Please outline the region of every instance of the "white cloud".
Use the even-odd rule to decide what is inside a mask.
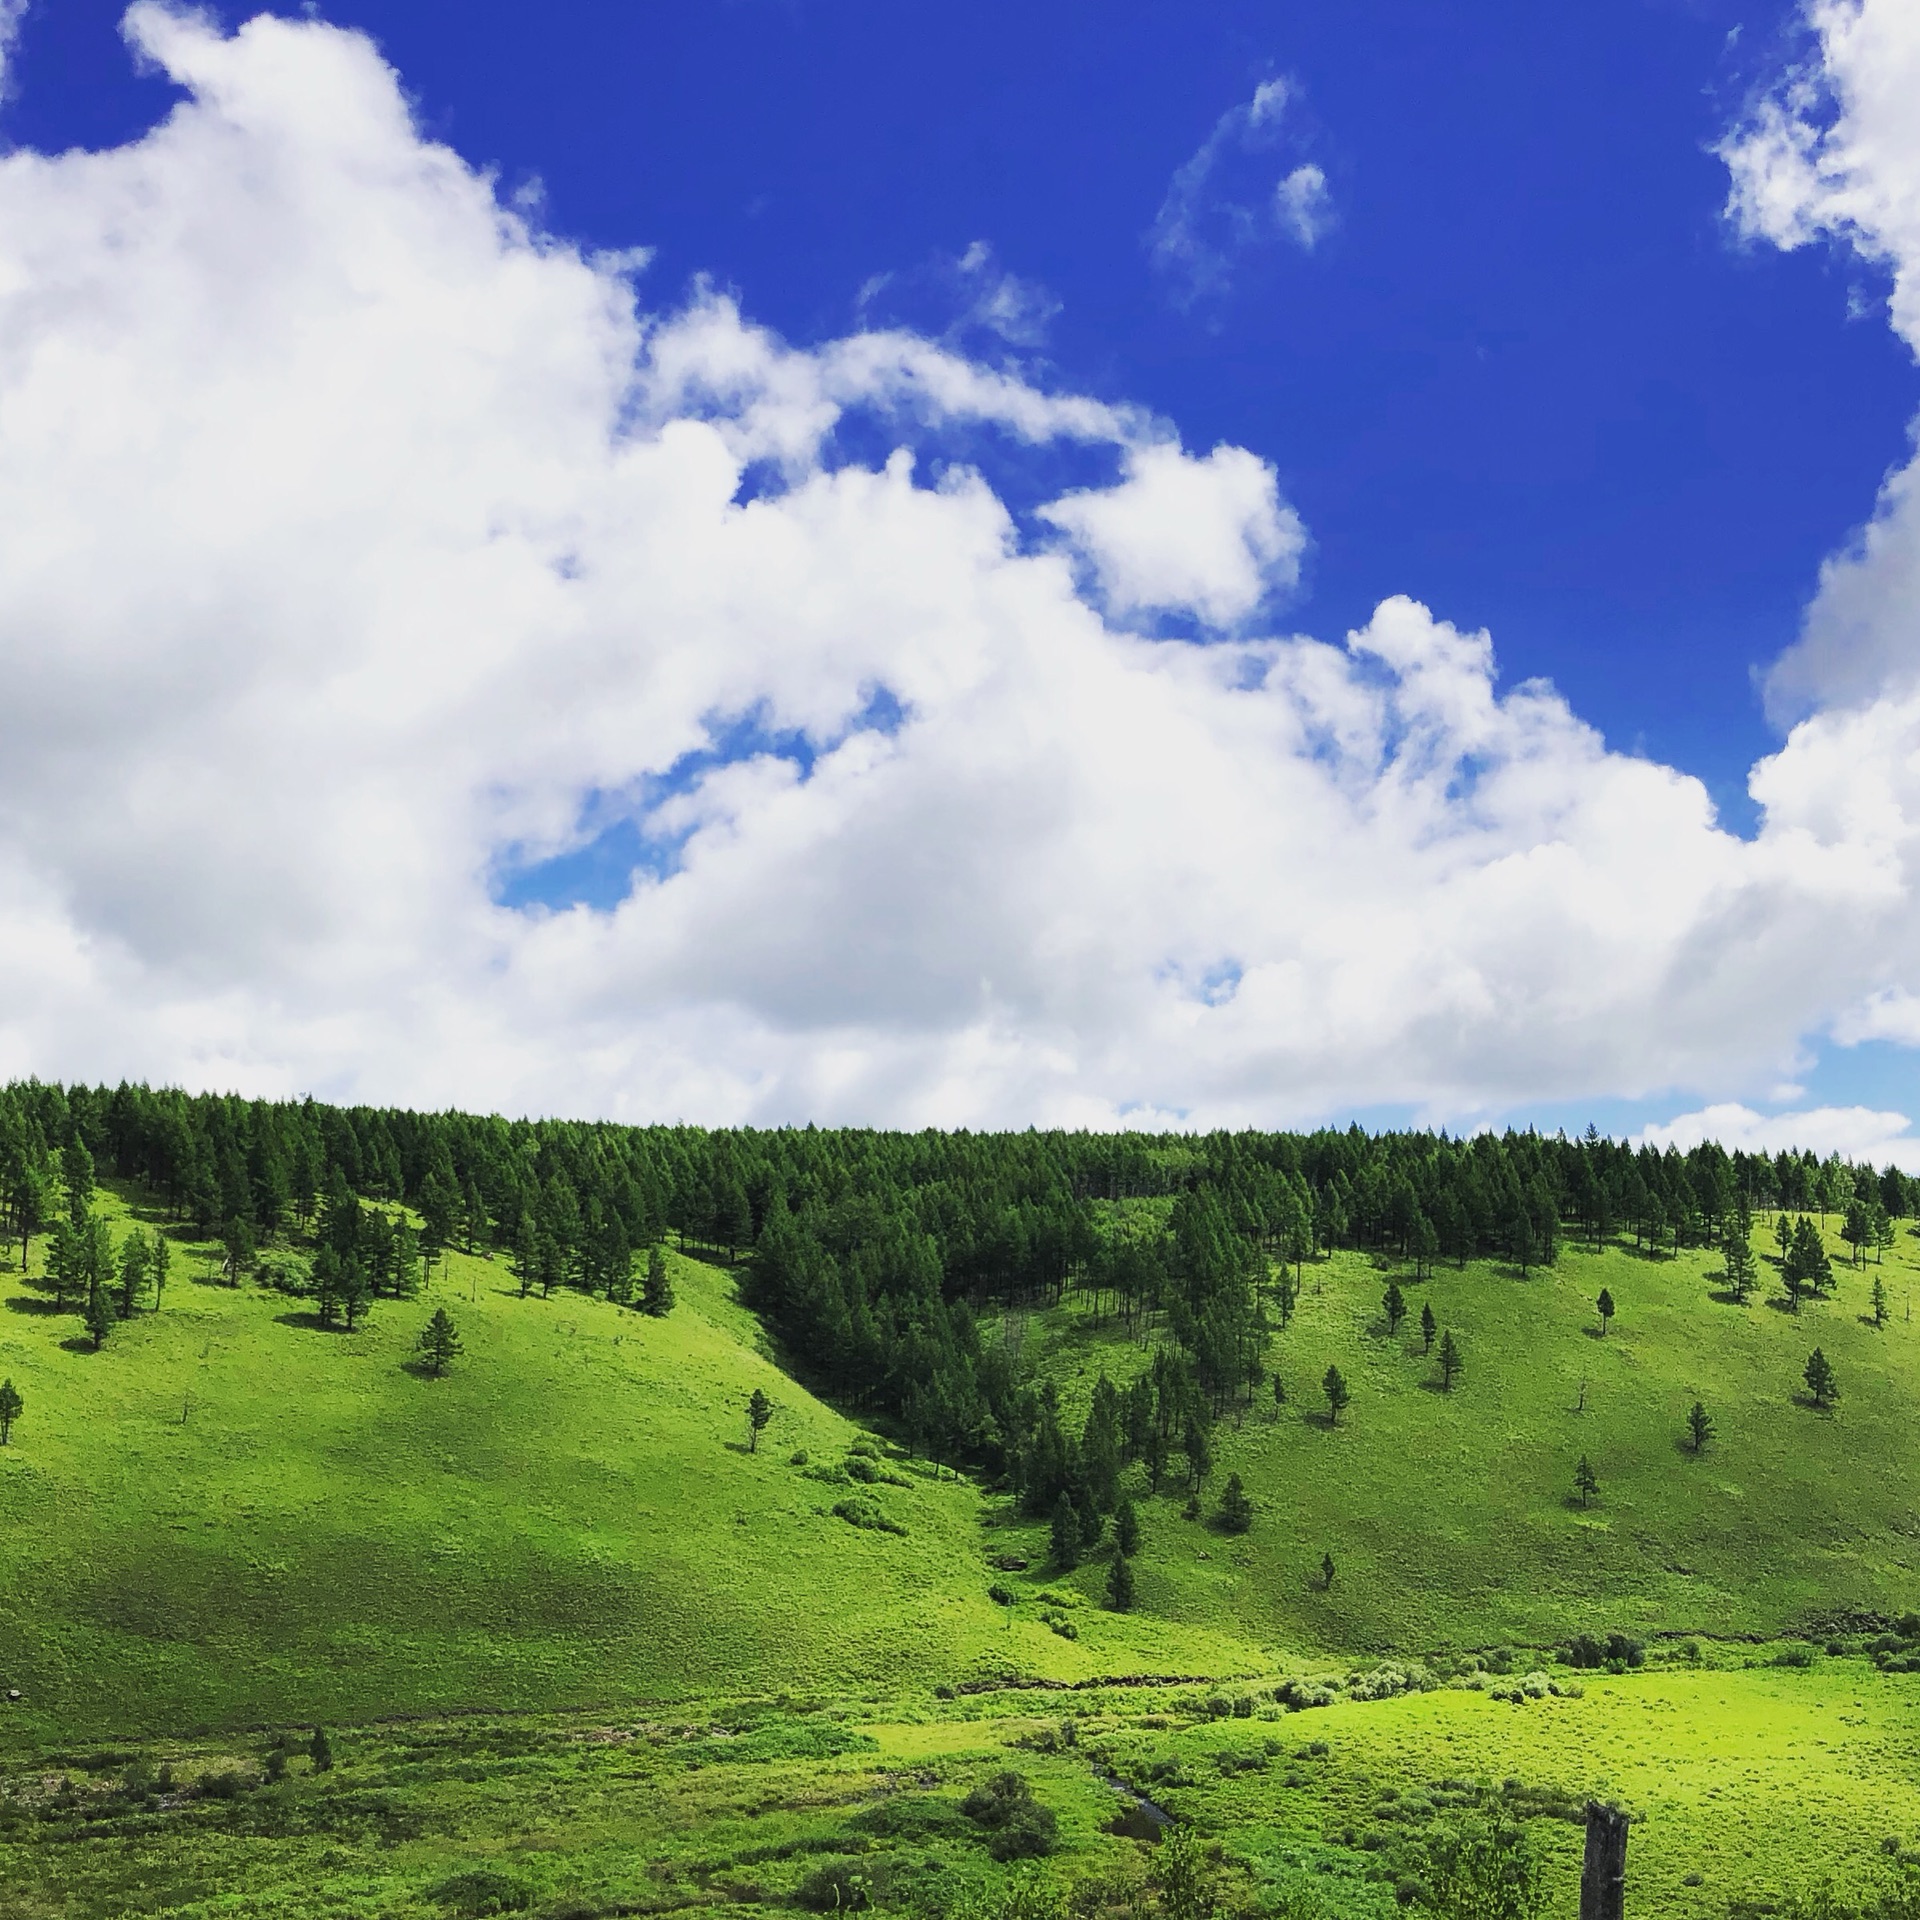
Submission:
[[[1041,516],[1068,533],[1091,562],[1109,608],[1122,616],[1153,610],[1188,609],[1215,626],[1230,626],[1252,615],[1271,591],[1296,585],[1306,536],[1298,516],[1280,500],[1272,469],[1243,449],[1221,446],[1203,460],[1187,455],[1177,445],[1157,444],[1128,450],[1122,482],[1108,489],[1075,492],[1041,509]]]
[[[1332,199],[1323,169],[1309,162],[1298,165],[1274,183],[1269,156],[1283,145],[1283,127],[1296,89],[1285,78],[1262,82],[1250,100],[1225,111],[1195,153],[1175,170],[1147,238],[1151,263],[1169,279],[1176,299],[1185,305],[1222,295],[1229,289],[1235,262],[1241,255],[1283,239],[1310,253],[1333,223]]]
[[[1890,319],[1901,337],[1920,354],[1920,12],[1905,0],[1815,0],[1806,10],[1817,53],[1760,100],[1721,150],[1733,179],[1728,214],[1742,234],[1791,250],[1825,239],[1843,245],[1891,275]],[[1870,699],[1891,683],[1910,684],[1920,663],[1920,482],[1911,463],[1888,477],[1870,521],[1851,544],[1827,562],[1798,642],[1775,664],[1766,682],[1770,711],[1788,720],[1819,704]]]
[[[1633,1144],[1687,1149],[1706,1141],[1716,1141],[1728,1150],[1773,1155],[1783,1151],[1810,1150],[1825,1158],[1837,1152],[1848,1161],[1883,1167],[1891,1162],[1909,1173],[1920,1171],[1920,1139],[1911,1135],[1911,1122],[1905,1114],[1859,1107],[1826,1107],[1764,1115],[1740,1103],[1720,1103],[1641,1130]]]
[[[1467,1117],[1524,1101],[1774,1084],[1810,1032],[1920,993],[1920,696],[1810,719],[1754,775],[1765,826],[1750,844],[1721,831],[1698,781],[1607,749],[1546,685],[1498,686],[1491,641],[1397,598],[1339,645],[1249,632],[1253,612],[1296,568],[1303,534],[1262,462],[1232,447],[1193,457],[1144,412],[1036,387],[898,329],[795,350],[708,293],[676,313],[641,312],[629,270],[540,236],[456,155],[421,140],[392,75],[359,37],[265,17],[234,33],[142,5],[129,28],[189,96],[149,137],[112,152],[0,158],[0,1070],[636,1116],[1106,1124],[1122,1113],[1276,1122],[1379,1101]],[[1122,479],[1049,509],[1097,582],[1097,601],[975,473],[916,460],[954,429],[1109,449]],[[676,856],[611,911],[515,912],[488,891],[503,858],[561,853],[622,806]],[[692,773],[721,722],[753,716],[765,738],[804,733],[814,759],[765,750]],[[1179,605],[1234,635],[1200,647],[1116,630],[1107,616]],[[835,425],[858,411],[898,449],[877,468],[837,463]]]
[[[1309,163],[1296,168],[1282,179],[1275,190],[1276,211],[1281,225],[1303,249],[1311,251],[1331,223],[1332,214],[1330,196],[1324,172],[1316,165]]]

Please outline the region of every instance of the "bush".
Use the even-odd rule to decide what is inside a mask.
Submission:
[[[1330,1677],[1288,1680],[1276,1692],[1276,1700],[1291,1710],[1298,1711],[1331,1706],[1340,1698],[1340,1689],[1338,1681]]]
[[[428,1889],[426,1897],[462,1916],[489,1916],[527,1911],[532,1906],[532,1894],[524,1885],[492,1869],[478,1868],[451,1877]]]
[[[1023,1776],[1010,1770],[997,1774],[970,1793],[962,1803],[962,1812],[989,1831],[988,1852],[1000,1862],[1041,1857],[1052,1852],[1057,1842],[1057,1815],[1033,1797],[1031,1786]]]
[[[997,1605],[1011,1607],[1017,1604],[1017,1596],[1015,1592],[1002,1583],[993,1583],[987,1590],[990,1601]]]
[[[1568,1645],[1563,1656],[1566,1664],[1577,1668],[1590,1669],[1607,1668],[1619,1672],[1644,1665],[1645,1642],[1615,1630],[1603,1636],[1590,1633],[1577,1634]]]
[[[208,1799],[233,1800],[242,1796],[252,1784],[250,1778],[237,1769],[231,1768],[202,1775],[196,1784],[195,1790],[199,1796]]]
[[[858,1529],[878,1531],[901,1536],[907,1533],[905,1525],[888,1516],[872,1501],[856,1498],[849,1498],[833,1504],[832,1513]]]
[[[873,1877],[851,1861],[838,1860],[816,1868],[801,1881],[795,1896],[800,1905],[816,1912],[849,1912],[871,1908],[874,1897]]]
[[[1809,1668],[1814,1662],[1814,1649],[1810,1644],[1794,1643],[1780,1647],[1774,1654],[1771,1661],[1772,1666],[1783,1668]]]
[[[796,1467],[804,1467],[809,1464],[810,1456],[806,1448],[797,1448],[790,1454],[789,1464]]]
[[[846,1475],[852,1480],[868,1485],[878,1484],[881,1476],[879,1468],[872,1458],[862,1453],[850,1452],[844,1464]]]

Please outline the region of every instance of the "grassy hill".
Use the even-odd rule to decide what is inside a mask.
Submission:
[[[1414,1283],[1409,1269],[1351,1253],[1311,1266],[1292,1323],[1267,1352],[1290,1397],[1278,1408],[1264,1388],[1250,1411],[1217,1427],[1208,1514],[1228,1473],[1239,1472],[1257,1507],[1253,1530],[1238,1539],[1179,1518],[1185,1487],[1142,1508],[1141,1603],[1172,1618],[1291,1648],[1350,1652],[1554,1644],[1585,1628],[1770,1636],[1846,1608],[1894,1614],[1920,1604],[1920,1331],[1907,1316],[1920,1243],[1908,1232],[1880,1267],[1839,1266],[1836,1294],[1788,1313],[1767,1261],[1764,1293],[1742,1309],[1718,1299],[1718,1258],[1565,1250],[1557,1266],[1527,1275],[1482,1262]],[[1055,1379],[1076,1420],[1098,1370],[1122,1383],[1144,1364],[1147,1349],[1071,1302],[1022,1328],[1022,1363]],[[1423,1301],[1460,1344],[1465,1370],[1447,1393],[1417,1325]],[[1807,1405],[1802,1369],[1817,1343],[1836,1367],[1841,1393],[1831,1412]],[[1353,1403],[1331,1427],[1320,1385],[1330,1363],[1349,1381]],[[1716,1434],[1698,1456],[1686,1444],[1686,1411],[1699,1399],[1714,1418]],[[1409,1303],[1408,1318],[1389,1336],[1381,1297],[1396,1277]],[[1589,1509],[1574,1499],[1574,1466],[1586,1455],[1601,1485]],[[1890,1324],[1869,1324],[1869,1289],[1876,1274],[1889,1292]],[[1604,1338],[1593,1304],[1604,1286],[1618,1310]],[[1330,1552],[1338,1571],[1326,1589],[1319,1568]],[[1037,1553],[1044,1529],[1019,1531]]]
[[[679,1305],[663,1320],[575,1296],[521,1299],[503,1264],[453,1255],[420,1299],[381,1303],[354,1335],[319,1330],[296,1298],[217,1282],[211,1250],[183,1246],[161,1311],[119,1326],[101,1353],[20,1274],[0,1267],[0,1364],[27,1404],[0,1461],[0,1685],[22,1695],[0,1711],[0,1737],[11,1743],[288,1720],[351,1720],[438,1709],[542,1710],[755,1690],[856,1695],[1013,1669],[1074,1677],[1109,1665],[1179,1671],[1247,1664],[1246,1652],[1150,1618],[1097,1617],[1077,1642],[1052,1632],[1033,1607],[1012,1620],[988,1599],[978,1493],[972,1483],[894,1458],[879,1487],[848,1484],[837,1470],[862,1431],[777,1371],[725,1272],[675,1257]],[[411,1346],[436,1303],[454,1314],[466,1354],[443,1379],[410,1371]],[[756,1454],[747,1450],[744,1405],[757,1386],[779,1409]],[[831,1511],[849,1496],[868,1501],[905,1532],[857,1529]],[[129,1205],[107,1197],[118,1232]]]

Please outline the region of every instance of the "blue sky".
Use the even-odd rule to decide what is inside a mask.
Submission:
[[[1722,222],[1727,172],[1711,150],[1754,87],[1799,47],[1794,9],[1705,1],[1566,6],[989,5],[962,10],[884,0],[725,0],[724,4],[409,5],[337,3],[323,17],[367,30],[399,69],[427,130],[518,189],[539,182],[553,229],[595,247],[654,247],[648,293],[669,299],[702,273],[737,291],[748,313],[804,344],[879,318],[942,331],[963,317],[966,288],[941,269],[984,241],[1001,267],[1058,304],[1038,345],[969,344],[1045,363],[1059,385],[1152,405],[1197,446],[1231,440],[1272,460],[1316,542],[1294,619],[1331,636],[1398,592],[1495,634],[1507,678],[1548,675],[1612,742],[1697,772],[1731,821],[1747,826],[1746,768],[1773,743],[1751,677],[1792,639],[1821,558],[1868,515],[1880,477],[1902,458],[1920,387],[1911,355],[1881,322],[1882,277],[1852,258],[1743,245]],[[1295,89],[1278,149],[1224,165],[1216,197],[1252,196],[1265,174],[1310,161],[1326,173],[1334,222],[1310,253],[1272,233],[1232,257],[1224,290],[1183,306],[1146,244],[1171,179],[1224,116],[1277,76]],[[17,52],[13,137],[41,148],[112,144],[146,127],[172,90],[130,73],[113,0],[65,0],[28,11]]]
[[[1038,387],[1151,409],[1197,454],[1226,442],[1262,460],[1308,534],[1294,583],[1268,599],[1267,625],[1336,642],[1389,595],[1411,595],[1459,629],[1491,629],[1504,687],[1543,675],[1611,747],[1700,777],[1729,827],[1755,832],[1747,770],[1782,741],[1763,713],[1757,676],[1794,640],[1826,559],[1870,516],[1881,480],[1905,458],[1920,392],[1912,351],[1887,323],[1889,262],[1837,244],[1782,249],[1728,222],[1729,168],[1715,148],[1813,43],[1796,9],[1686,0],[1567,6],[1131,4],[948,8],[874,0],[732,0],[712,5],[571,4],[545,9],[336,1],[310,16],[367,33],[398,72],[422,132],[484,170],[549,233],[584,250],[652,248],[638,287],[649,308],[678,309],[708,280],[796,350],[821,348],[863,326],[903,327]],[[5,125],[22,149],[114,148],[138,139],[184,90],[130,63],[115,4],[40,0],[20,23]],[[514,908],[618,903],[633,865],[661,867],[628,818],[515,871],[498,897]],[[963,450],[1016,513],[1114,472],[1111,449],[1010,446],[986,433]],[[1910,1053],[1880,1040],[1838,1049],[1810,1027],[1802,1042],[1807,1100],[1899,1105]],[[645,786],[646,806],[699,783],[731,751],[722,740],[614,789],[588,782],[580,818]],[[1625,1126],[1672,1112],[1674,1098],[1593,1090],[1569,1102],[1523,1096],[1503,1111],[1555,1120],[1595,1110]],[[1285,180],[1302,186],[1291,219],[1273,200]],[[780,737],[735,719],[729,740]],[[842,456],[866,447],[849,417]],[[1753,1076],[1727,1096],[1765,1100]]]

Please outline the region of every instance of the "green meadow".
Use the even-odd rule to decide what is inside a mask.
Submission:
[[[1879,1266],[1837,1267],[1834,1295],[1789,1313],[1771,1279],[1744,1308],[1721,1300],[1718,1259],[1694,1252],[1656,1259],[1568,1247],[1551,1269],[1445,1264],[1418,1283],[1405,1265],[1347,1252],[1309,1266],[1291,1326],[1271,1339],[1266,1357],[1288,1395],[1280,1406],[1266,1388],[1216,1427],[1207,1514],[1227,1474],[1238,1471],[1256,1503],[1257,1525],[1237,1540],[1180,1518],[1179,1490],[1144,1507],[1143,1602],[1166,1615],[1286,1648],[1346,1653],[1450,1651],[1508,1643],[1550,1647],[1579,1631],[1775,1636],[1851,1612],[1898,1613],[1920,1602],[1920,1330],[1907,1314],[1920,1269],[1920,1240],[1905,1232]],[[1147,1348],[1074,1303],[1018,1329],[1023,1363],[1059,1382],[1064,1405],[1077,1413],[1099,1371],[1122,1383],[1143,1366]],[[1423,1303],[1458,1343],[1464,1367],[1449,1392],[1419,1330]],[[1830,1411],[1811,1406],[1802,1372],[1816,1344],[1835,1366],[1841,1397]],[[1353,1400],[1331,1425],[1321,1385],[1329,1364],[1342,1371]],[[1715,1425],[1703,1450],[1691,1449],[1686,1415],[1699,1401]],[[1389,1281],[1403,1288],[1408,1317],[1389,1335],[1382,1303]],[[1574,1471],[1584,1455],[1600,1485],[1587,1507],[1575,1496]],[[1870,1323],[1874,1278],[1887,1290],[1888,1324]],[[1618,1309],[1603,1336],[1594,1303],[1604,1288]]]
[[[221,1278],[216,1248],[180,1237],[165,1300],[92,1349],[76,1315],[50,1312],[40,1265],[0,1264],[0,1366],[25,1399],[0,1477],[0,1915],[602,1915],[692,1910],[1178,1915],[1132,1788],[1207,1841],[1216,1904],[1272,1914],[1380,1916],[1431,1897],[1446,1835],[1465,1821],[1508,1820],[1532,1834],[1550,1911],[1571,1911],[1584,1799],[1614,1798],[1635,1813],[1630,1913],[1775,1912],[1784,1897],[1873,1887],[1920,1845],[1920,1685],[1888,1625],[1920,1601],[1920,1452],[1912,1422],[1920,1347],[1906,1309],[1920,1243],[1904,1230],[1890,1253],[1799,1311],[1722,1301],[1713,1259],[1565,1249],[1550,1269],[1440,1265],[1431,1277],[1355,1252],[1308,1263],[1292,1322],[1268,1343],[1268,1384],[1213,1429],[1214,1465],[1192,1519],[1182,1461],[1156,1497],[1127,1469],[1143,1528],[1134,1611],[1101,1605],[1111,1548],[1050,1567],[1046,1532],[999,1491],[923,1459],[799,1385],[719,1264],[670,1255],[677,1305],[662,1319],[569,1292],[523,1298],[504,1260],[449,1253],[415,1299],[379,1302],[354,1334],[319,1328],[303,1299]],[[1078,1415],[1101,1372],[1124,1384],[1152,1351],[1075,1298],[985,1329]],[[1045,1868],[1003,1857],[967,1796],[1011,1769],[1054,1823]],[[1576,1671],[1560,1656],[1576,1633],[1643,1641],[1639,1667]],[[441,1379],[419,1368],[414,1343],[435,1306],[453,1315],[465,1350]],[[1464,1358],[1449,1392],[1417,1327],[1425,1303]],[[1801,1370],[1817,1343],[1839,1376],[1834,1408],[1809,1405]],[[1251,1530],[1229,1535],[1213,1518],[1230,1472],[1254,1500]],[[102,1195],[113,1228],[160,1218],[135,1188]],[[1336,1424],[1319,1385],[1333,1364],[1352,1389]],[[754,1449],[744,1411],[756,1389],[775,1409]],[[1389,1334],[1381,1295],[1397,1278],[1411,1311]],[[326,1725],[335,1764],[316,1773],[306,1743]],[[1704,1450],[1686,1438],[1696,1400],[1715,1422]],[[1573,1485],[1583,1455],[1599,1484],[1584,1507]],[[1876,1273],[1891,1311],[1870,1324]]]

